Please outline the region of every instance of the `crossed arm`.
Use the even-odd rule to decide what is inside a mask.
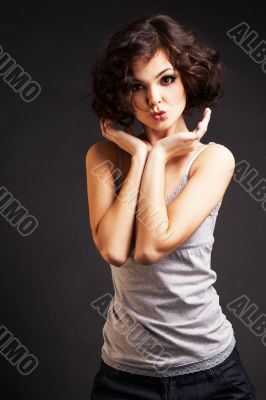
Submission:
[[[182,245],[196,230],[220,201],[221,201],[230,182],[234,171],[235,163],[234,157],[230,150],[224,146],[219,144],[215,144],[204,150],[205,157],[198,156],[199,160],[198,166],[184,188],[175,199],[166,206],[164,196],[164,183],[166,159],[154,149],[151,150],[146,162],[142,177],[136,211],[136,229],[134,259],[141,264],[148,265],[153,263],[166,256],[176,248]]]

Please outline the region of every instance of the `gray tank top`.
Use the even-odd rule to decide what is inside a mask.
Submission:
[[[211,267],[211,254],[214,241],[213,233],[218,212],[222,202],[219,202],[190,238],[167,256],[151,265],[142,265],[134,261],[131,253],[125,264],[118,268],[110,263],[113,284],[115,293],[109,305],[106,321],[103,328],[103,337],[104,341],[101,354],[103,361],[116,369],[142,375],[162,377],[191,373],[214,367],[226,359],[233,349],[236,342],[232,325],[227,319],[219,304],[219,296],[213,286],[217,276]],[[165,200],[166,204],[173,200],[188,182],[188,175],[191,165],[199,153],[208,146],[204,146],[193,156],[186,167],[181,179],[176,188]],[[116,182],[118,190],[122,182],[119,178]],[[121,152],[119,147],[119,158],[121,163]]]

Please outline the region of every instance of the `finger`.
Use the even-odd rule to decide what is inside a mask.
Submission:
[[[102,135],[105,136],[106,136],[107,132],[106,133],[106,128],[104,122],[104,120],[101,120],[100,125],[101,125]]]
[[[106,122],[104,118],[101,118],[100,121],[100,125],[103,132],[104,134],[106,131]]]
[[[102,135],[105,135],[105,130],[104,126],[103,121],[104,120],[100,119],[100,126],[102,133]]]
[[[202,119],[200,120],[203,121],[203,120],[206,116],[208,113],[209,112],[211,111],[210,108],[205,108]]]
[[[211,114],[211,110],[210,108],[206,108],[203,114],[203,116],[201,120],[198,124],[197,127],[199,124],[199,126],[203,124],[206,120],[209,120]],[[196,127],[195,131],[197,129]]]
[[[193,143],[194,141],[199,139],[198,135],[196,131],[196,128],[194,131],[186,132],[186,135],[184,141],[185,139],[185,143]]]
[[[109,134],[113,133],[112,122],[111,120],[105,118],[105,119],[102,120],[102,125],[104,134],[107,135],[111,135]]]
[[[111,135],[111,131],[109,127],[108,126],[108,121],[105,119],[101,119],[100,122],[102,133],[102,134],[106,139],[111,140],[112,136]]]
[[[211,110],[208,108],[206,109],[205,110],[204,115],[202,119],[198,124],[197,127],[192,131],[198,135],[196,136],[200,136],[200,137],[206,132],[210,118],[211,114]]]
[[[104,127],[105,131],[108,131],[110,128],[110,124],[109,120],[105,119],[104,122]]]

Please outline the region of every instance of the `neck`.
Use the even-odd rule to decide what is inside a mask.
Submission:
[[[141,138],[145,139],[153,146],[155,145],[157,141],[162,139],[165,137],[181,132],[188,132],[189,130],[187,127],[183,117],[182,115],[173,125],[168,128],[164,130],[157,130],[149,127],[145,125],[142,125],[144,131],[140,134]]]

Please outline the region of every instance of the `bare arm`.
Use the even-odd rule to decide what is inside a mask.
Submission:
[[[166,206],[164,196],[164,179],[166,159],[163,155],[154,148],[149,154],[144,171],[140,189],[150,207],[145,208],[142,217],[144,223],[140,220],[137,221],[136,232],[137,232],[134,259],[143,264],[151,264],[164,257],[176,248],[180,246],[192,235],[222,198],[229,184],[232,177],[235,164],[233,154],[224,146],[217,144],[205,150],[205,158],[200,155],[201,159],[198,167],[195,171],[182,191],[168,206]]]
[[[147,155],[145,151],[139,151],[134,154],[131,159],[131,166],[118,195],[115,194],[115,180],[113,174],[113,167],[112,156],[108,150],[111,147],[106,143],[95,143],[88,151],[86,157],[87,188],[88,192],[88,200],[90,216],[90,223],[93,237],[95,244],[105,261],[116,266],[120,266],[125,263],[132,248],[133,241],[134,237],[133,233],[136,207],[140,184]]]

